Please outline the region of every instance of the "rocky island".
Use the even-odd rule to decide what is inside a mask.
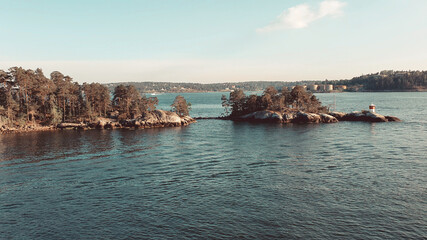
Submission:
[[[254,95],[246,96],[240,89],[231,93],[229,98],[223,95],[222,100],[222,104],[225,109],[226,115],[221,119],[227,119],[237,121],[276,122],[277,123],[335,123],[341,121],[387,122],[402,121],[398,118],[393,116],[384,116],[373,111],[369,111],[363,110],[359,112],[344,113],[342,112],[332,112],[326,107],[321,105],[321,103],[312,93],[308,92],[301,86],[295,86],[290,93],[285,86],[279,93],[274,87],[268,87],[261,96]]]

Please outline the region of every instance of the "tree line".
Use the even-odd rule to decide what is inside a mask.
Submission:
[[[270,86],[278,88],[282,86],[293,86],[297,83],[293,82],[277,81],[252,81],[250,82],[239,82],[217,83],[198,83],[156,82],[138,82],[116,83],[111,83],[107,84],[107,85],[111,91],[117,86],[121,84],[132,85],[136,87],[139,92],[147,92],[145,93],[154,92],[210,92],[223,91],[235,89],[242,89],[245,91],[257,91],[262,90]],[[299,84],[303,84],[305,82],[296,82]]]
[[[287,87],[282,87],[280,93],[274,86],[267,87],[260,96],[254,94],[247,96],[244,94],[243,90],[239,89],[231,92],[229,98],[222,94],[222,105],[225,109],[225,115],[231,117],[238,117],[252,112],[268,110],[277,111],[283,113],[293,111],[301,111],[313,113],[325,112],[329,111],[326,107],[322,106],[320,101],[311,93],[306,91],[303,86],[297,85],[290,92]]]
[[[242,82],[220,83],[210,83],[206,84],[196,83],[150,82],[130,82],[125,84],[135,86],[139,92],[193,92],[216,91],[228,91],[237,89],[241,89],[245,91],[259,91],[271,86],[279,89],[284,86],[291,87],[297,85],[324,84],[331,84],[337,86],[347,86],[350,90],[353,89],[372,91],[397,90],[408,90],[427,89],[427,71],[403,71],[383,70],[383,71],[371,74],[364,75],[350,79],[340,80],[329,80],[317,81],[313,80],[286,82],[287,81],[260,81]],[[111,83],[107,85],[112,92],[120,83]]]
[[[45,76],[41,68],[35,70],[18,67],[11,67],[8,71],[0,70],[0,122],[4,125],[9,125],[13,124],[22,126],[30,122],[45,125],[50,125],[62,122],[78,122],[95,119],[98,117],[115,117],[119,119],[129,119],[138,117],[156,109],[159,100],[155,97],[148,97],[140,94],[134,86],[130,85],[119,85],[115,87],[112,96],[107,86],[99,83],[86,83],[80,84],[76,82],[69,76],[57,71],[52,72],[49,78]],[[182,96],[178,96],[170,107],[181,116],[188,115],[189,111],[189,105]]]
[[[410,90],[427,90],[427,71],[402,71],[384,70],[379,72],[371,74],[367,74],[357,77],[355,77],[349,80],[329,81],[329,84],[341,85],[345,85],[349,87],[356,86],[363,90],[370,91],[384,91],[391,90],[389,91]]]
[[[364,86],[366,90],[374,91],[383,90],[404,90],[423,89],[427,89],[427,71],[384,71],[376,74],[365,75],[355,78],[349,81],[356,82],[365,82]]]

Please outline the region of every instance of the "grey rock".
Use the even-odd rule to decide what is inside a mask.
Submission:
[[[247,114],[240,117],[240,119],[252,120],[259,121],[265,121],[282,122],[283,118],[281,114],[279,112],[271,111],[265,110],[267,111],[259,111]]]

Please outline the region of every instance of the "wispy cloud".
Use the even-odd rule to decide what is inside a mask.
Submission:
[[[266,26],[257,29],[258,33],[275,31],[279,30],[288,29],[293,29],[304,28],[308,26],[312,22],[328,16],[339,16],[343,14],[342,10],[345,5],[345,3],[338,0],[325,0],[319,4],[318,9],[313,10],[310,5],[306,4],[301,4],[290,8],[284,11],[272,22]]]

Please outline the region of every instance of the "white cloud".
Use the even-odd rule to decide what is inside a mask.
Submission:
[[[261,33],[264,32],[268,32],[286,29],[295,29],[304,28],[308,26],[311,22],[318,20],[327,16],[339,16],[343,14],[342,9],[345,5],[345,3],[338,0],[325,0],[319,4],[318,10],[311,9],[310,5],[306,4],[301,4],[290,8],[284,11],[276,19],[276,20],[264,27],[257,29],[257,32]]]

